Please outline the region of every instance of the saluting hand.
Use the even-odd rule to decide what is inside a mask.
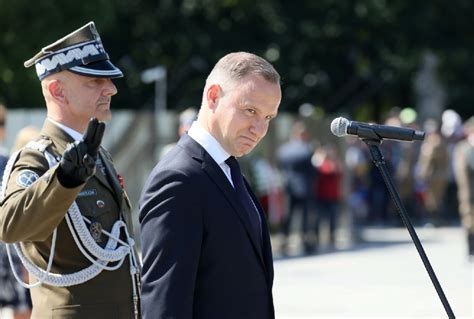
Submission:
[[[82,141],[77,141],[69,145],[63,154],[58,172],[58,178],[61,185],[71,188],[76,187],[85,182],[95,173],[95,163],[105,129],[105,123],[99,121],[95,118],[90,120]]]

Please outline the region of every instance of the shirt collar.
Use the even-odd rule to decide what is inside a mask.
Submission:
[[[221,165],[230,155],[225,151],[217,140],[206,130],[202,127],[195,121],[194,121],[191,127],[188,132],[188,135],[192,138],[205,149],[214,160],[217,164]]]
[[[49,118],[48,119],[48,120],[63,130],[72,138],[76,141],[81,141],[83,136],[84,135],[56,121]]]

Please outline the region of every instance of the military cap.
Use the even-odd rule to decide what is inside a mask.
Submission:
[[[35,65],[37,74],[40,80],[51,74],[66,70],[85,76],[104,78],[116,78],[124,76],[122,71],[110,62],[109,57],[104,48],[99,35],[96,29],[94,22],[90,22],[82,27],[51,44],[43,48],[33,57],[24,63],[25,68]]]

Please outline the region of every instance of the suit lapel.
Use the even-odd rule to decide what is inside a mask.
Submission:
[[[262,264],[266,269],[264,258],[263,260],[262,247],[252,231],[250,218],[244,207],[240,202],[232,186],[222,170],[219,166],[205,150],[200,145],[187,135],[184,135],[181,139],[179,144],[186,149],[191,151],[191,156],[202,162],[202,168],[206,173],[222,192],[231,205],[234,211],[237,215],[243,225]]]
[[[96,171],[93,177],[97,179],[102,185],[111,191],[113,191],[113,189],[109,182],[108,181],[107,177],[100,171],[100,168],[97,164],[96,166]],[[109,168],[104,164],[107,170]],[[100,152],[99,155],[101,158],[102,160],[102,156],[100,156]],[[103,163],[104,163],[103,159],[102,162]]]
[[[262,225],[262,232],[263,256],[266,267],[269,273],[269,278],[271,278],[269,283],[273,282],[273,263],[272,250],[268,227],[265,214],[257,198],[251,189],[247,181],[244,176],[244,182],[249,193],[257,208],[260,218]]]
[[[108,178],[99,172],[96,172],[95,176],[102,182],[110,189],[111,189],[116,198],[120,208],[122,208],[124,196],[122,187],[119,182],[117,177],[118,175],[113,165],[104,154],[102,150],[99,151],[99,156],[102,162],[106,169],[106,174],[108,174]]]
[[[41,131],[40,135],[45,136],[53,141],[54,145],[54,150],[60,157],[64,153],[69,143],[73,143],[75,141],[67,133],[57,126],[48,120],[46,120]]]

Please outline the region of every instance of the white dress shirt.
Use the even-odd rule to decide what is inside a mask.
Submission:
[[[230,156],[222,147],[218,141],[207,131],[203,128],[195,121],[194,121],[191,127],[188,132],[188,135],[205,149],[214,160],[220,167],[224,173],[233,187],[233,185],[230,168],[225,162]]]

